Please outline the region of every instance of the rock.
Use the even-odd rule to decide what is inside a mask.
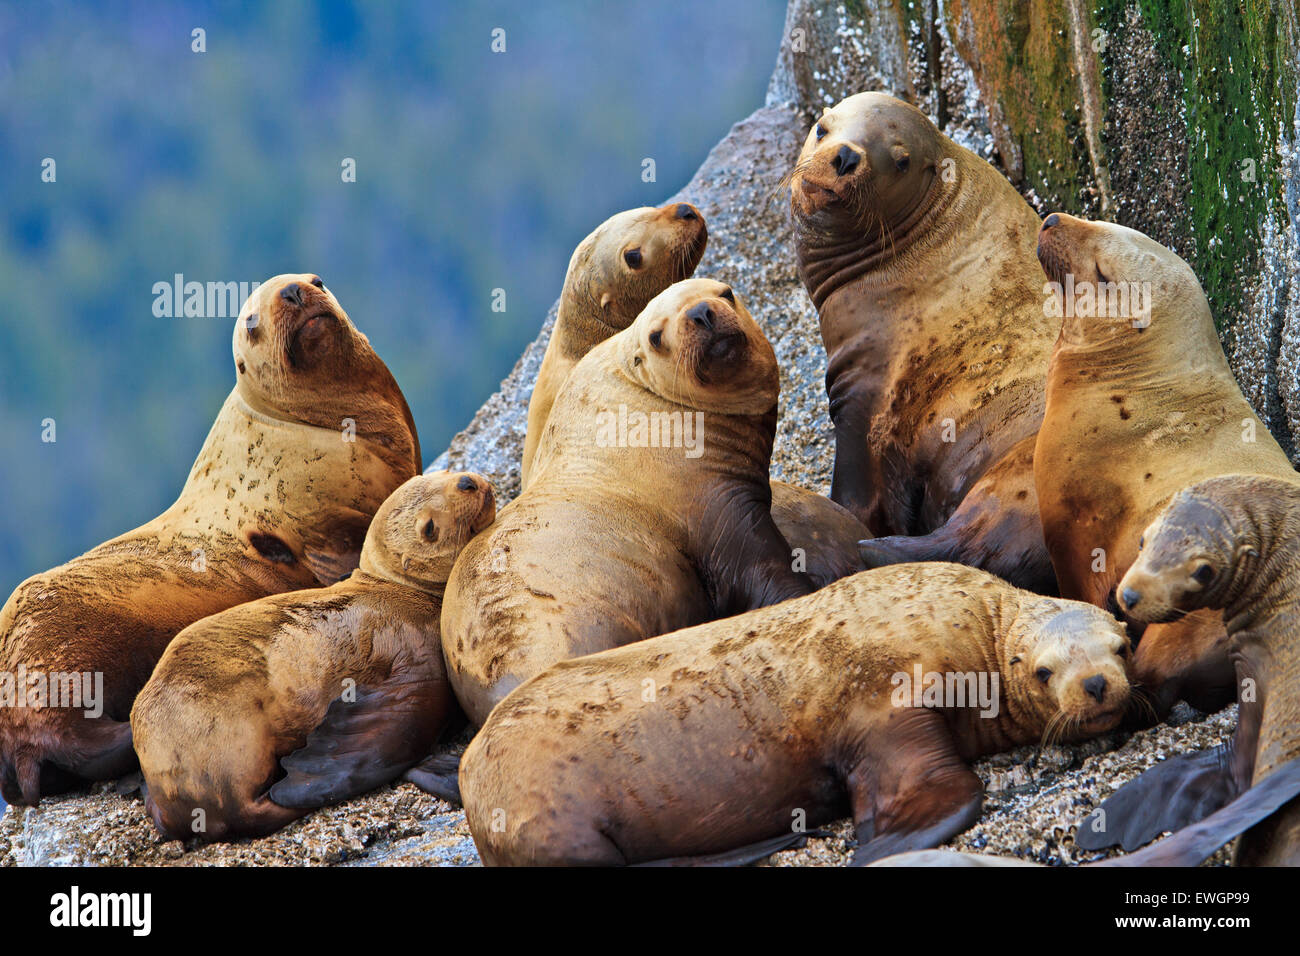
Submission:
[[[769,336],[783,367],[782,395],[773,476],[827,492],[833,448],[823,386],[825,360],[814,311],[795,274],[788,211],[778,188],[816,113],[851,93],[875,88],[911,99],[956,140],[1001,168],[1041,214],[1056,209],[1111,219],[1144,231],[1189,259],[1204,284],[1242,388],[1285,448],[1294,455],[1300,422],[1300,43],[1288,4],[1225,5],[1217,0],[1038,0],[854,0],[840,4],[791,0],[765,106],[732,128],[678,197],[697,203],[708,218],[711,242],[698,272],[732,282]],[[0,864],[237,864],[464,865],[477,860],[461,813],[404,783],[311,815],[267,839],[183,850],[157,838],[138,799],[103,786],[0,817]],[[1096,857],[1074,850],[1071,827],[1117,786],[1166,756],[1219,743],[1232,732],[1235,707],[1207,718],[1185,711],[1178,722],[1129,736],[1115,734],[1077,747],[1025,748],[981,761],[975,768],[989,786],[983,819],[951,846],[1061,865]],[[554,319],[554,307],[538,337],[488,402],[431,467],[471,468],[493,479],[503,504],[517,494],[528,398]],[[803,848],[775,855],[771,865],[826,865],[846,863],[855,839],[847,820]]]

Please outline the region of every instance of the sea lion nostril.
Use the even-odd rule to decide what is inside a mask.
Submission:
[[[1049,229],[1058,225],[1060,221],[1058,214],[1052,212],[1043,222],[1042,228]]]
[[[838,176],[848,175],[856,169],[860,161],[860,155],[855,151],[846,145],[840,148],[831,163]]]
[[[715,316],[713,310],[709,307],[707,303],[701,302],[689,310],[686,314],[695,324],[705,329],[710,331],[714,328]]]
[[[1083,681],[1083,687],[1086,693],[1099,703],[1103,700],[1107,686],[1106,679],[1100,674],[1089,677]]]
[[[457,483],[457,488],[462,491],[471,492],[477,490],[477,485],[471,477],[467,476],[462,476]]]
[[[298,307],[303,306],[303,301],[300,286],[296,283],[290,283],[281,290],[280,297]]]
[[[699,218],[693,207],[688,204],[682,203],[677,206],[675,212],[676,218],[686,220],[694,220]]]
[[[1134,607],[1141,601],[1141,593],[1131,588],[1124,588],[1122,595],[1125,607],[1131,610]]]

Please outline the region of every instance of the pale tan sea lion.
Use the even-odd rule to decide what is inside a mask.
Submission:
[[[0,612],[0,673],[76,676],[103,689],[95,706],[0,707],[0,794],[10,803],[35,804],[42,794],[129,772],[135,763],[127,720],[132,702],[174,634],[199,618],[269,594],[332,583],[356,567],[370,516],[396,487],[420,470],[420,447],[408,406],[391,374],[317,275],[280,275],[260,285],[242,309],[232,337],[237,383],[222,407],[177,501],[157,518],[19,586]]]

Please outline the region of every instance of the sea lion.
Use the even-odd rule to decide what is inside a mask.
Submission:
[[[868,567],[915,560],[951,560],[989,570],[1021,586],[1052,594],[1055,584],[1039,526],[1030,458],[1043,410],[1043,384],[1057,324],[1043,314],[1034,240],[1040,222],[1035,213],[1004,177],[985,161],[947,138],[917,109],[883,93],[860,93],[827,110],[811,131],[789,179],[799,273],[818,311],[828,362],[826,382],[836,447],[831,496],[882,537],[861,546]]]
[[[166,838],[231,839],[270,833],[314,808],[362,793],[392,780],[429,752],[456,709],[442,661],[438,629],[442,592],[454,560],[469,539],[493,521],[496,502],[489,482],[477,474],[439,472],[408,479],[378,510],[365,541],[358,570],[333,586],[266,597],[210,616],[182,630],[169,645],[131,710],[131,727],[146,787],[146,810]]]
[[[580,243],[570,260],[552,333],[530,398],[525,442],[521,466],[521,488],[526,489],[531,479],[532,462],[557,392],[573,368],[594,346],[631,325],[650,300],[674,283],[692,276],[707,244],[707,226],[698,209],[690,203],[669,203],[658,208],[646,207],[623,211],[606,220]]]
[[[561,388],[537,453],[534,480],[463,553],[449,581],[442,619],[444,652],[457,698],[476,725],[513,688],[552,663],[806,594],[812,589],[807,575],[793,570],[790,549],[772,522],[768,473],[780,380],[773,348],[729,285],[699,278],[677,283],[651,301],[632,326],[595,347],[580,361]]]
[[[336,582],[356,566],[370,516],[396,487],[420,470],[419,440],[407,404],[391,374],[317,275],[280,275],[260,285],[242,308],[232,339],[237,383],[223,405],[176,502],[154,520],[18,586],[0,612],[0,673],[75,678],[103,683],[96,707],[58,706],[0,708],[0,795],[9,803],[35,804],[43,794],[127,773],[136,765],[127,721],[131,704],[169,641],[188,624],[229,607],[270,594]]]
[[[801,830],[851,813],[859,836],[858,862],[941,844],[979,817],[983,787],[968,762],[979,756],[1044,739],[1076,739],[1108,730],[1120,722],[1129,694],[1121,652],[1128,646],[1123,626],[1099,608],[1028,593],[976,569],[937,561],[867,571],[844,578],[807,597],[555,665],[521,686],[497,706],[462,758],[460,784],[470,829],[485,864],[618,864],[715,855],[710,862],[749,862]],[[940,695],[921,691],[935,677]]]
[[[1198,482],[1178,492],[1143,533],[1139,552],[1118,585],[1119,603],[1128,615],[1145,622],[1163,622],[1206,608],[1222,612],[1240,692],[1237,730],[1227,746],[1166,760],[1124,787],[1102,804],[1104,828],[1079,827],[1089,847],[1121,842],[1126,848],[1143,843],[1165,830],[1177,829],[1276,774],[1279,768],[1300,758],[1300,482],[1253,474],[1228,474]],[[1234,860],[1239,865],[1300,865],[1300,800],[1293,799],[1277,813],[1243,835]]]
[[[658,208],[648,207],[622,212],[605,221],[580,244],[570,260],[555,325],[529,403],[528,423],[521,467],[521,488],[526,490],[531,480],[537,448],[558,391],[573,368],[592,348],[630,325],[651,299],[669,286],[692,276],[707,243],[707,227],[698,209],[689,203],[671,203]],[[798,549],[816,587],[865,568],[858,554],[858,542],[871,536],[864,525],[824,496],[785,482],[772,481],[773,517],[792,550]]]
[[[1206,298],[1191,268],[1173,252],[1133,229],[1054,213],[1044,220],[1037,250],[1049,283],[1042,287],[1049,311],[1064,313],[1047,380],[1047,410],[1034,452],[1034,469],[1043,529],[1062,595],[1116,610],[1113,588],[1136,557],[1141,532],[1178,490],[1217,474],[1245,471],[1297,480],[1290,462],[1241,393],[1224,356]],[[1133,677],[1163,713],[1181,697],[1202,710],[1215,710],[1232,700],[1235,682],[1226,652],[1226,635],[1218,613],[1205,611],[1174,623],[1133,630],[1142,635],[1133,664]]]

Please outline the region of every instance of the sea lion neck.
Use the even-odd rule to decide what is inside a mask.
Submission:
[[[886,269],[907,252],[916,253],[949,238],[946,224],[955,220],[967,203],[963,196],[963,175],[957,162],[955,180],[946,183],[936,171],[930,184],[894,225],[888,228],[863,229],[857,224],[846,230],[847,238],[835,235],[836,227],[820,228],[814,222],[795,216],[795,242],[798,272],[819,312],[828,298],[841,287],[870,273]]]
[[[419,581],[392,571],[373,561],[368,553],[363,550],[358,567],[349,579],[350,582],[369,583],[385,586],[394,586],[423,594],[440,602],[445,597],[446,581],[434,582]]]

